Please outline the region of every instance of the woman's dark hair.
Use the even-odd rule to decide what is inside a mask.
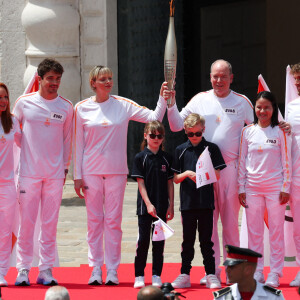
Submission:
[[[263,98],[269,101],[272,105],[273,109],[273,113],[271,119],[271,127],[273,127],[279,124],[278,117],[278,104],[277,104],[275,96],[271,92],[267,91],[262,91],[257,95],[254,106],[254,124],[256,124],[258,123],[258,119],[256,115],[255,110],[256,103],[259,99]]]
[[[9,92],[7,86],[3,83],[0,82],[0,88],[4,88],[8,96],[8,103],[6,109],[6,110],[1,113],[1,123],[5,134],[8,134],[12,128],[13,126],[12,115],[10,111],[10,110]]]
[[[145,133],[147,134],[148,132],[153,133],[154,133],[157,131],[164,136],[165,136],[165,129],[163,124],[159,121],[153,121],[151,122],[150,122],[145,125],[144,132]],[[140,148],[142,152],[144,149],[147,145],[147,140],[144,137],[143,143],[142,141]],[[163,137],[163,141],[161,145],[160,146],[161,149],[164,150],[164,139]]]

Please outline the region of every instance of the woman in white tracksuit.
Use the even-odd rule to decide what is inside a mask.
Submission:
[[[88,284],[102,284],[102,272],[101,268],[105,260],[107,272],[106,284],[111,285],[118,284],[117,270],[121,260],[121,246],[122,232],[121,228],[123,200],[128,171],[127,164],[127,136],[128,124],[130,120],[146,123],[155,120],[162,120],[166,107],[166,99],[171,95],[167,88],[167,83],[162,83],[159,99],[155,110],[153,111],[141,106],[129,99],[110,95],[113,85],[113,73],[108,67],[96,66],[90,71],[90,85],[96,95],[82,101],[75,106],[74,129],[74,148],[73,152],[74,166],[74,182],[76,193],[82,198],[81,189],[83,192],[87,209],[88,229],[87,238],[89,249],[89,265],[94,268]],[[105,244],[105,256],[103,246],[103,235]]]
[[[275,287],[279,287],[279,279],[282,275],[282,271],[284,262],[284,229],[285,205],[289,199],[289,193],[291,178],[291,168],[290,139],[278,126],[278,107],[274,96],[272,93],[264,91],[259,93],[255,102],[254,123],[245,127],[242,131],[240,147],[238,176],[239,194],[239,200],[242,206],[246,207],[246,213],[248,233],[248,248],[263,254],[264,219],[265,209],[267,210],[270,241],[270,272],[267,279],[266,284]],[[264,283],[264,278],[263,271],[264,263],[263,258],[259,258],[257,268],[254,277],[257,281]]]
[[[16,188],[14,178],[14,169],[13,148],[14,142],[20,147],[21,133],[19,123],[10,112],[9,95],[9,91],[5,84],[0,83],[0,120],[1,118],[0,127],[0,225],[1,223],[0,238],[0,286],[7,286],[7,283],[4,277],[9,269],[9,261],[12,245],[12,230],[16,208],[17,200]]]

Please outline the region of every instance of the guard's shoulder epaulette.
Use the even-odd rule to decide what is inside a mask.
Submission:
[[[273,294],[277,295],[277,296],[281,295],[282,291],[273,287],[266,285],[263,286],[264,290],[271,292]]]
[[[231,287],[227,287],[222,289],[221,289],[217,291],[214,291],[213,294],[214,298],[216,298],[216,299],[222,296],[223,296],[228,293],[231,292]]]

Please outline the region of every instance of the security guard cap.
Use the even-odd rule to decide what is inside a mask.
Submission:
[[[224,266],[232,266],[245,262],[250,262],[257,263],[258,258],[263,256],[259,253],[254,251],[247,248],[242,248],[230,245],[226,245],[225,247],[227,252],[227,257],[224,263]]]

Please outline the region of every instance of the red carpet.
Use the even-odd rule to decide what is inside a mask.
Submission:
[[[79,268],[63,267],[55,268],[53,272],[59,283],[67,288],[70,292],[71,300],[82,300],[86,299],[91,300],[96,299],[100,300],[127,299],[135,299],[138,291],[133,288],[134,276],[134,271],[133,264],[122,264],[119,269],[118,273],[120,282],[120,286],[92,286],[86,285],[92,270],[87,265],[83,265]],[[7,276],[9,286],[2,288],[2,300],[17,300],[22,299],[39,300],[43,300],[47,287],[41,286],[34,283],[38,274],[37,268],[32,268],[30,275],[30,280],[32,284],[30,287],[15,287],[14,283],[17,273],[16,268],[11,268]],[[199,281],[204,275],[204,267],[193,267],[191,274],[192,287],[188,289],[177,290],[186,296],[188,300],[203,299],[213,299],[212,291],[203,286],[199,286]],[[298,268],[292,267],[286,267],[284,270],[284,276],[281,280],[280,290],[282,288],[285,299],[300,299],[296,288],[289,287],[289,283],[296,275]],[[162,278],[163,282],[170,282],[176,278],[180,270],[180,264],[171,264],[165,263]],[[146,277],[145,275],[146,284],[151,284],[151,265],[148,264],[146,270]],[[222,271],[222,281],[225,281],[225,273]],[[265,276],[270,269],[265,268]]]

